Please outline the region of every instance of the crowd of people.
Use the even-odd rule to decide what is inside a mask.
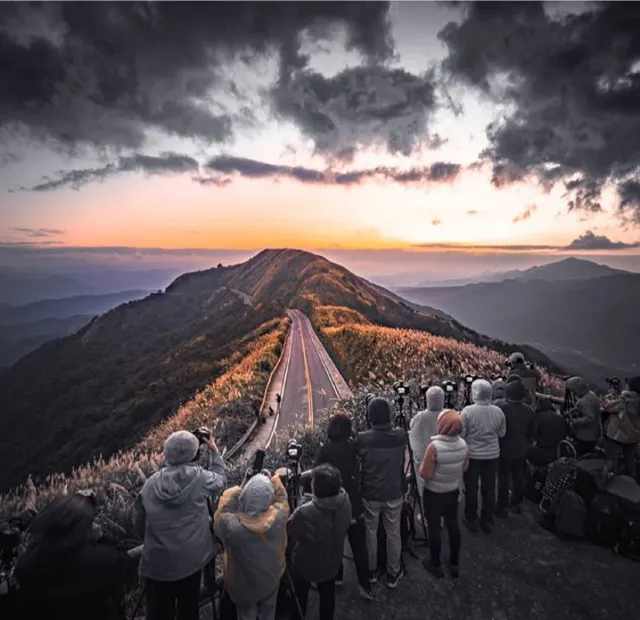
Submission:
[[[144,543],[138,571],[143,579],[147,620],[197,620],[201,584],[221,542],[224,590],[238,620],[273,620],[283,586],[290,594],[290,619],[303,620],[311,587],[319,592],[320,620],[333,620],[337,587],[344,579],[343,556],[345,541],[349,541],[361,596],[370,601],[381,576],[390,590],[396,588],[404,574],[401,522],[409,484],[406,465],[407,439],[404,428],[394,427],[391,403],[376,396],[367,404],[368,430],[355,433],[350,415],[340,412],[332,415],[312,473],[310,489],[294,507],[278,472],[248,472],[242,484],[228,489],[225,467],[211,431],[171,433],[164,445],[165,466],[144,482],[133,509],[133,526]],[[568,410],[561,414],[550,399],[536,395],[537,376],[518,353],[512,357],[509,377],[492,382],[477,378],[471,386],[471,403],[459,412],[445,407],[445,392],[437,385],[426,391],[426,408],[410,420],[408,438],[417,474],[413,488],[420,498],[428,530],[429,555],[423,559],[424,568],[436,579],[444,578],[441,530],[447,528],[449,547],[446,571],[453,579],[460,576],[461,533],[458,504],[464,499],[463,523],[470,530],[491,533],[494,519],[520,513],[524,495],[526,460],[540,466],[553,462],[559,445],[569,434],[579,455],[594,450],[604,428],[606,450],[617,470],[635,476],[635,451],[640,440],[640,378],[631,379],[627,390],[607,395],[602,404],[583,380],[575,376],[566,382]],[[77,494],[57,500],[36,517],[30,529],[31,542],[16,566],[19,617],[59,616],[69,620],[89,617],[106,620],[122,616],[123,593],[131,559],[95,528],[96,504],[91,494]],[[211,454],[209,470],[196,464],[204,444]],[[379,554],[384,555],[385,571],[379,571]],[[384,548],[379,545],[380,523],[384,532]],[[212,502],[222,493],[215,511]]]

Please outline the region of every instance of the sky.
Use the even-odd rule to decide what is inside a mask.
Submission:
[[[573,254],[640,271],[640,7],[635,3],[286,2],[282,3],[72,3],[0,3],[0,265],[89,255],[95,261],[181,261],[200,265],[220,257],[245,257],[267,246],[312,249],[370,274],[427,270],[447,276],[501,268],[520,268]]]

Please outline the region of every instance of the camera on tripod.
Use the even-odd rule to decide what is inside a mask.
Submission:
[[[441,386],[445,394],[445,407],[451,409],[455,408],[455,402],[457,398],[458,388],[457,382],[450,380],[445,380]]]
[[[303,451],[303,446],[294,439],[290,439],[286,447],[285,454],[288,466],[296,466],[299,464]]]
[[[193,435],[195,435],[198,440],[201,444],[209,442],[211,437],[211,432],[206,428],[202,427],[200,428],[194,429],[190,431]]]
[[[263,471],[263,467],[265,455],[265,451],[261,449],[256,451],[251,467],[247,470],[246,477],[247,481],[256,475]]]
[[[610,388],[613,392],[621,392],[622,382],[619,377],[607,377],[605,380],[608,384]]]
[[[410,386],[406,382],[402,381],[396,381],[393,385],[393,389],[398,396],[403,398],[409,394],[410,390]]]

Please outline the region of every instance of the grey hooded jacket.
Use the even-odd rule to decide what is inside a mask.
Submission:
[[[635,392],[629,391],[623,391],[615,403],[614,411],[612,411],[607,424],[606,433],[608,438],[623,444],[637,444],[640,440],[640,395]]]
[[[573,410],[574,419],[571,427],[572,433],[577,440],[589,442],[597,441],[601,436],[600,409],[598,399],[594,392],[590,391],[586,382],[580,377],[573,377],[566,381],[565,387],[578,398]]]
[[[140,570],[141,576],[160,581],[177,581],[202,569],[214,556],[215,551],[207,500],[222,491],[226,484],[226,475],[223,461],[219,454],[214,454],[210,472],[192,463],[164,467],[146,481],[135,502],[133,517],[135,530],[144,541]]]
[[[289,520],[288,529],[289,537],[292,544],[292,565],[294,574],[310,582],[321,583],[335,578],[341,566],[345,539],[351,520],[351,504],[347,494],[342,488],[338,495],[325,498],[312,497],[311,501],[303,504],[294,511]]]
[[[497,406],[491,404],[492,392],[491,384],[485,380],[479,379],[472,383],[472,399],[474,404],[465,407],[461,413],[461,417],[463,424],[463,431],[461,436],[465,439],[469,450],[469,458],[481,460],[497,459],[500,455],[499,439],[506,435],[506,419],[501,409]]]

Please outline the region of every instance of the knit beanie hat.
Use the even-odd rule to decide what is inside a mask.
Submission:
[[[263,474],[257,474],[248,481],[243,488],[239,496],[239,507],[240,511],[251,516],[255,516],[263,514],[272,505],[274,494],[274,489],[271,480]]]
[[[640,376],[636,376],[629,379],[628,384],[629,390],[636,393],[640,394]]]
[[[199,447],[199,441],[193,433],[185,430],[181,430],[171,434],[164,443],[163,450],[166,462],[170,465],[179,465],[193,461],[197,454]]]
[[[496,379],[492,384],[492,399],[497,400],[505,398],[506,390],[506,382],[502,379]]]
[[[437,434],[445,436],[453,436],[461,434],[463,428],[463,424],[460,416],[456,410],[444,410],[438,417],[437,424]]]
[[[506,387],[506,400],[513,402],[520,402],[524,401],[528,393],[527,389],[522,381],[513,381],[508,383]]]
[[[382,398],[376,397],[371,400],[368,405],[368,416],[369,420],[372,425],[381,425],[391,423],[391,410],[388,402]]]

